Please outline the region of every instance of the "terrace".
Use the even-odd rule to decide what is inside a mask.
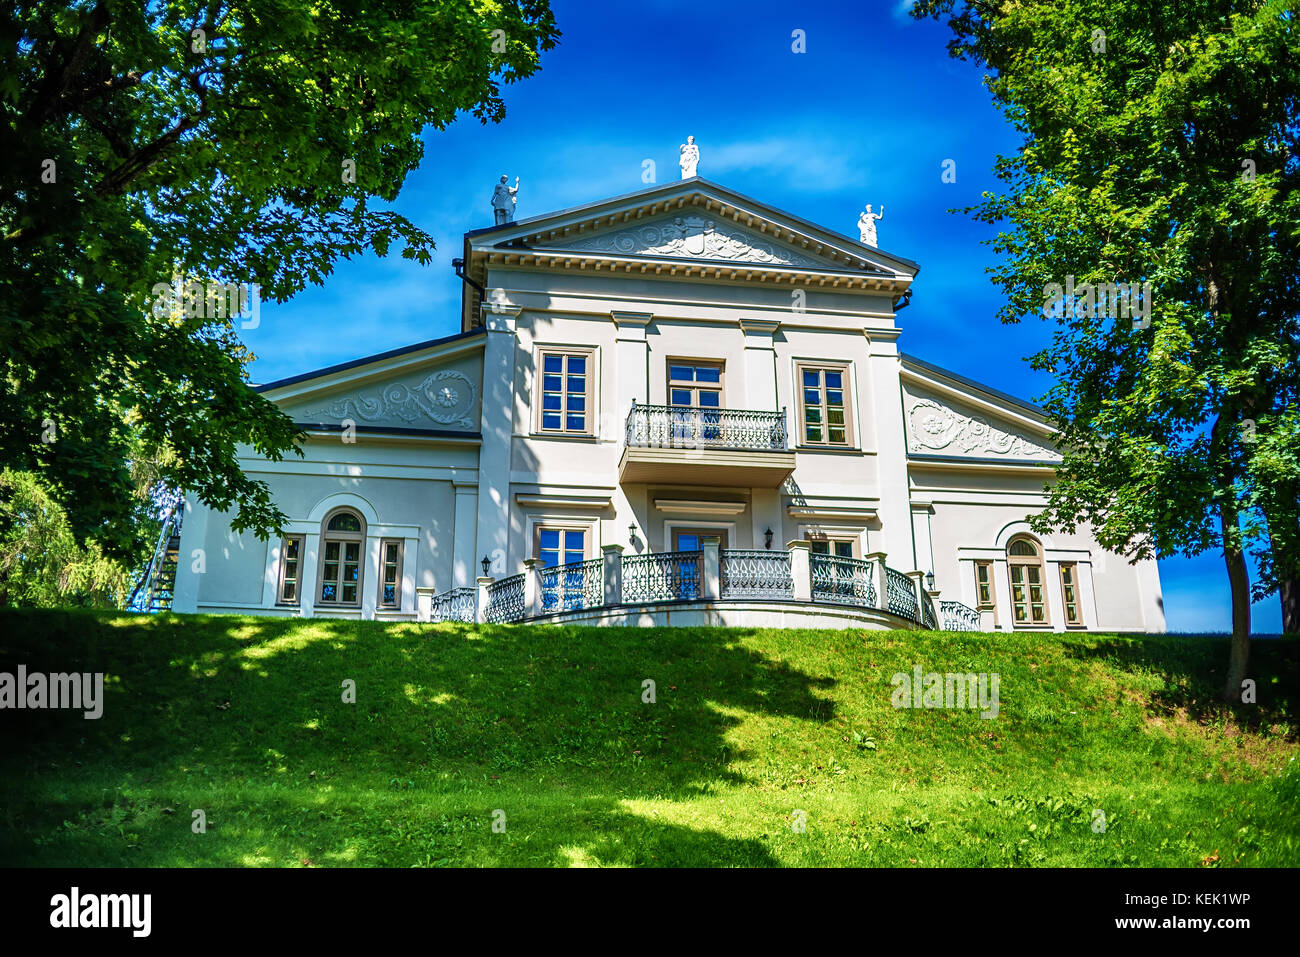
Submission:
[[[978,631],[979,613],[960,602],[938,600],[939,592],[925,589],[921,571],[903,572],[887,566],[884,552],[858,559],[811,552],[809,541],[792,541],[785,550],[722,549],[715,540],[706,540],[701,550],[624,555],[622,545],[606,545],[600,558],[547,567],[538,559],[525,560],[523,572],[503,578],[480,577],[475,585],[437,594],[431,589],[418,589],[419,620],[487,623],[542,622],[626,625],[724,625],[766,627],[905,628],[953,631]]]

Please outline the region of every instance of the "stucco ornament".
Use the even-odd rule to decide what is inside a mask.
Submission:
[[[562,248],[597,251],[623,255],[655,256],[710,259],[737,262],[818,267],[827,264],[766,240],[727,221],[718,221],[688,214],[635,227],[599,233],[586,239],[564,243]]]
[[[474,422],[469,416],[477,391],[473,382],[459,371],[442,370],[430,374],[413,388],[401,383],[388,383],[377,394],[349,396],[322,408],[304,414],[342,419],[348,417],[366,421],[395,420],[414,424],[426,420],[438,424],[474,428]]]
[[[687,137],[687,143],[680,145],[680,163],[682,179],[688,179],[697,175],[697,168],[700,157],[700,152],[693,135]]]
[[[909,451],[918,453],[944,451],[975,455],[985,454],[1057,460],[1060,456],[1056,451],[1019,436],[998,429],[982,417],[962,415],[947,407],[928,399],[918,399],[913,402],[908,413]]]

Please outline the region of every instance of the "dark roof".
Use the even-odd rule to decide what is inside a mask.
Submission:
[[[480,431],[462,431],[447,429],[435,429],[389,426],[353,426],[354,431],[360,434],[393,435],[425,437],[459,438],[477,440],[481,440],[482,436]],[[306,431],[343,432],[345,427],[340,423],[316,423],[294,422],[295,428]]]
[[[412,353],[457,340],[484,334],[484,328],[477,328],[468,331],[421,342],[319,369],[313,371],[263,384],[253,386],[255,391],[264,392],[339,372],[406,354]]]
[[[900,359],[930,372],[935,373],[1044,418],[1050,418],[1049,413],[1040,406],[986,385],[908,354],[900,353]]]

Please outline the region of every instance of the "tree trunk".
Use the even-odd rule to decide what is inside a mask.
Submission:
[[[1232,626],[1228,671],[1222,695],[1226,702],[1241,703],[1242,683],[1246,676],[1250,649],[1251,599],[1246,560],[1241,545],[1235,509],[1227,505],[1220,505],[1220,514],[1224,553],[1231,590]]]
[[[1279,590],[1282,609],[1282,631],[1287,634],[1300,634],[1300,580],[1293,578],[1287,578],[1281,582]]]

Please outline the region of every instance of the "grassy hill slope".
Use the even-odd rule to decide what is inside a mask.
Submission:
[[[1296,641],[1256,642],[1252,673],[1259,683],[1259,704],[1225,709],[1213,703],[1227,653],[1224,639],[1091,635],[426,626],[349,621],[0,611],[0,671],[107,672],[105,715],[97,722],[69,712],[0,710],[0,862],[30,865],[887,865],[1295,866],[1300,863]],[[890,676],[919,665],[927,672],[997,672],[1001,713],[989,720],[970,710],[909,710],[892,708]],[[195,809],[206,815],[206,834],[192,831]],[[645,679],[655,682],[655,703],[642,702]],[[355,681],[356,703],[342,702],[346,680]]]

